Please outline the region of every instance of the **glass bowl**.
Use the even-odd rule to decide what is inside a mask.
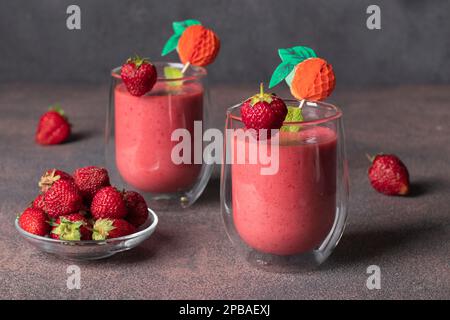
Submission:
[[[74,260],[95,260],[108,257],[120,252],[132,249],[148,238],[155,230],[158,223],[158,218],[154,211],[149,208],[149,214],[146,222],[133,234],[122,237],[98,241],[94,240],[72,241],[59,240],[32,234],[27,232],[20,227],[18,223],[18,217],[15,221],[15,227],[24,238],[33,245],[42,251],[56,255],[65,259]]]

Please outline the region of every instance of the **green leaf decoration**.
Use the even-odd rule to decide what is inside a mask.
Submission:
[[[302,109],[297,106],[288,106],[288,112],[285,119],[285,122],[299,122],[303,121],[302,110]],[[301,130],[301,126],[299,125],[283,125],[280,130],[286,132],[297,132]]]
[[[187,19],[189,20],[181,21],[177,21],[172,23],[172,28],[173,26],[174,33],[169,39],[164,46],[161,55],[164,56],[175,50],[177,48],[179,40],[182,34],[187,27],[194,25],[201,25],[201,24],[198,20],[192,19]]]
[[[301,62],[306,59],[310,58],[317,57],[317,56],[313,49],[303,46],[296,46],[296,47],[281,49],[277,50],[280,57],[283,62],[289,62],[295,64],[297,64]]]
[[[179,79],[183,78],[183,74],[180,69],[173,67],[169,66],[165,66],[167,67],[164,67],[164,75],[166,79]],[[182,81],[168,81],[167,84],[171,86],[180,86],[182,83]]]
[[[164,46],[162,51],[161,55],[164,56],[168,54],[177,48],[178,44],[178,42],[181,36],[176,34],[175,34],[171,36]]]
[[[295,66],[292,70],[285,79],[284,79],[288,86],[290,87],[295,74]]]
[[[273,73],[269,84],[269,88],[272,88],[278,84],[286,78],[291,72],[294,68],[296,64],[294,64],[287,62],[282,62],[282,63],[278,65],[278,66]]]
[[[194,25],[201,25],[201,24],[198,20],[192,19],[187,19],[189,20],[173,22],[172,26],[175,34],[180,35],[182,34],[187,27]]]
[[[269,88],[272,88],[278,84],[285,79],[287,84],[290,85],[294,76],[294,72],[295,66],[306,59],[316,57],[318,57],[312,48],[301,46],[298,46],[290,48],[282,48],[277,51],[282,61],[280,65],[276,68],[272,75],[269,85]]]

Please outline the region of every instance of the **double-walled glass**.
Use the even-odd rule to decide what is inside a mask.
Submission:
[[[228,235],[239,252],[256,265],[278,271],[293,271],[306,267],[314,267],[325,261],[337,244],[343,232],[346,223],[349,189],[342,116],[340,109],[330,104],[309,102],[304,104],[302,111],[304,122],[285,122],[281,130],[273,133],[270,139],[257,138],[244,128],[240,115],[241,104],[228,108],[226,120],[226,132],[224,157],[221,176],[221,201],[222,213]],[[289,105],[299,105],[299,101],[285,101]]]
[[[193,204],[203,191],[211,175],[212,167],[207,160],[203,158],[203,145],[202,138],[203,130],[207,129],[207,113],[210,105],[207,81],[207,74],[204,68],[191,66],[180,78],[168,79],[164,77],[164,69],[169,67],[181,70],[184,65],[177,63],[155,63],[158,75],[157,82],[151,91],[140,97],[133,96],[127,90],[120,76],[120,67],[112,70],[112,80],[106,126],[106,161],[112,180],[126,188],[140,191],[150,203],[155,206],[162,200],[165,204],[174,202],[184,207]]]

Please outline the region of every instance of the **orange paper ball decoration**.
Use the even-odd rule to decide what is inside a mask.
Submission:
[[[334,72],[332,66],[323,59],[319,58],[311,58],[303,61],[296,66],[295,73],[290,87],[292,96],[300,100],[307,100],[318,101],[323,100],[329,96],[335,87],[336,81]]]
[[[214,61],[220,49],[220,41],[216,34],[211,30],[199,25],[194,25],[185,29],[180,38],[178,44],[178,51],[180,59],[183,64],[189,63],[196,66],[206,66]]]

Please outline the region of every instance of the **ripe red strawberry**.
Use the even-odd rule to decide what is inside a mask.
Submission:
[[[48,219],[46,215],[43,210],[36,208],[27,208],[20,216],[18,222],[20,227],[24,230],[28,232],[36,235],[43,236],[47,235],[50,230],[50,226],[47,221]]]
[[[124,202],[122,193],[118,191],[115,187],[109,186],[101,189],[97,192],[93,198],[91,205],[91,212],[94,219],[109,218],[114,219],[118,219],[123,218],[127,215],[127,210]]]
[[[404,195],[408,194],[410,186],[409,179],[409,174],[407,168],[397,156],[389,154],[388,155],[380,154],[371,159],[372,164],[368,171],[369,178],[370,182],[374,189],[381,193],[388,195]]]
[[[39,181],[38,185],[40,188],[41,192],[45,193],[53,184],[55,182],[59,180],[68,180],[73,181],[73,179],[71,175],[61,170],[55,169],[48,169],[42,176]]]
[[[36,208],[45,211],[45,207],[44,196],[43,194],[40,194],[33,200],[32,204],[32,208]]]
[[[57,107],[52,107],[45,113],[41,117],[39,121],[35,137],[36,142],[42,145],[49,145],[58,144],[63,142],[67,140],[70,135],[71,131],[71,126],[64,114],[64,112],[61,108]]]
[[[141,96],[148,92],[152,89],[156,82],[157,78],[157,72],[155,66],[145,59],[138,56],[134,58],[129,58],[126,63],[122,65],[121,72],[121,77],[127,89],[131,95],[137,96]]]
[[[261,82],[260,93],[251,97],[244,102],[241,108],[241,112],[242,120],[247,128],[256,130],[263,129],[280,129],[288,112],[286,105],[282,99],[273,94],[264,93],[263,86]]]
[[[134,191],[125,191],[123,197],[127,208],[127,212],[126,220],[136,227],[138,227],[145,223],[148,217],[148,207],[146,202],[144,198],[138,193]]]
[[[109,176],[106,169],[94,166],[87,166],[89,167],[78,168],[73,174],[73,176],[75,183],[81,192],[83,197],[89,205],[97,191],[98,191],[103,187],[110,186]]]
[[[82,208],[82,198],[81,194],[79,190],[73,181],[65,180],[57,180],[52,186],[44,195],[45,206],[47,214],[52,218],[57,218],[58,216],[67,215],[72,213],[77,212]]]
[[[78,213],[74,213],[67,215],[63,216],[59,216],[52,224],[51,237],[55,239],[76,241],[83,240],[91,240],[92,232],[92,228],[89,223],[89,222],[82,214]]]
[[[95,223],[93,227],[93,231],[92,238],[94,240],[102,240],[121,237],[134,233],[136,229],[133,225],[126,221],[122,219],[98,219]]]

